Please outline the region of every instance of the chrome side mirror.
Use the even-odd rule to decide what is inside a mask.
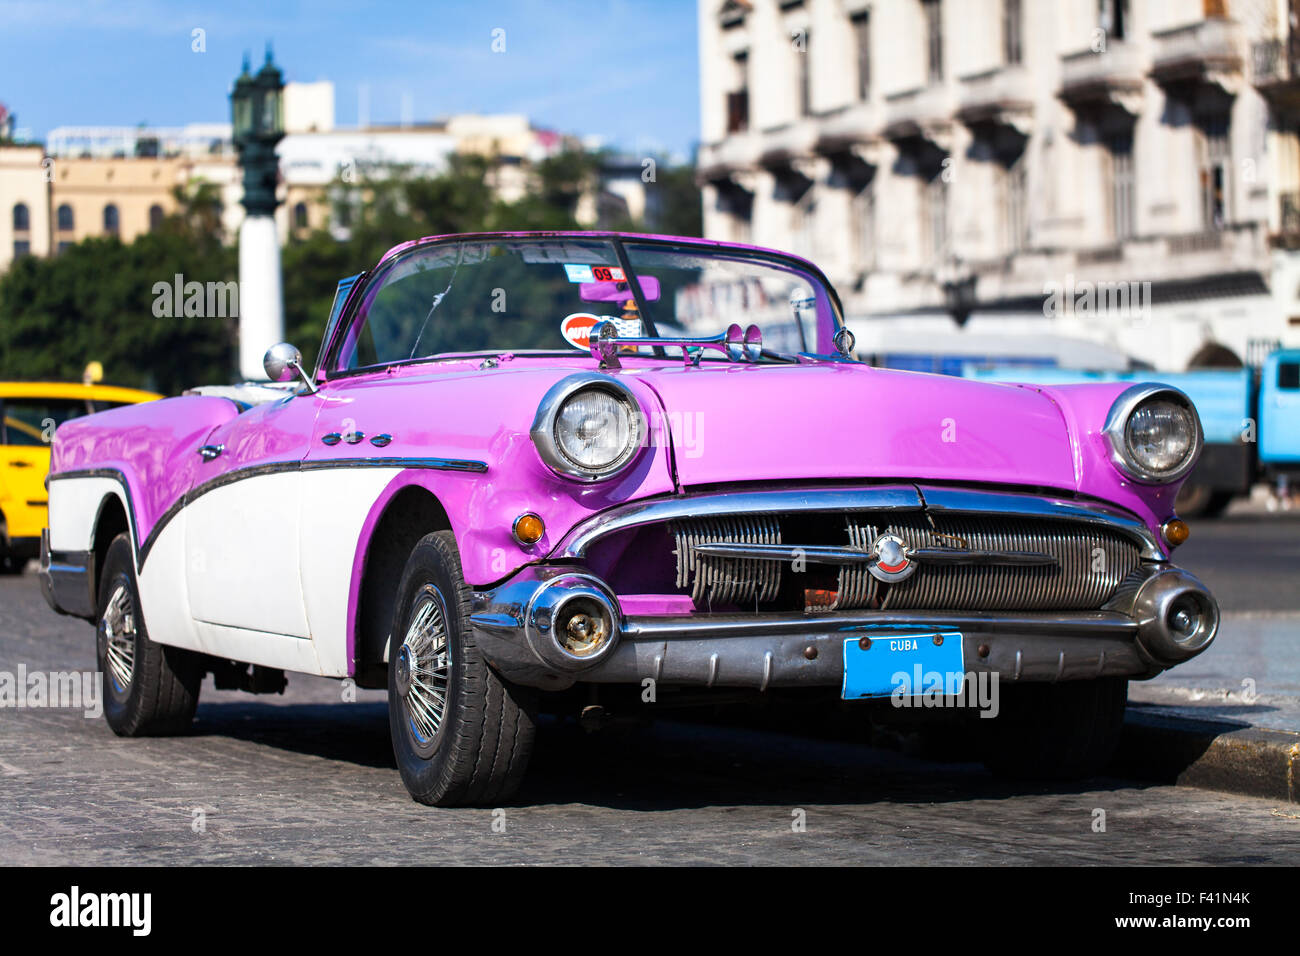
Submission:
[[[263,362],[265,374],[273,382],[287,382],[299,378],[306,387],[309,393],[314,393],[318,390],[302,368],[302,357],[298,349],[289,343],[280,343],[273,346],[265,353]]]

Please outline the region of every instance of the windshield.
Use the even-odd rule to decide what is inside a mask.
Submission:
[[[732,323],[760,325],[766,348],[777,353],[824,350],[838,318],[832,297],[816,274],[783,257],[729,248],[710,248],[681,243],[578,237],[548,238],[479,238],[442,242],[418,248],[384,265],[366,291],[333,368],[347,370],[457,354],[539,351],[565,353],[587,349],[587,335],[598,320],[612,320],[624,337],[718,336]],[[640,298],[632,288],[632,277],[639,283]],[[654,350],[643,345],[639,353],[650,356]]]

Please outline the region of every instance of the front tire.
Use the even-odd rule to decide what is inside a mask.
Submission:
[[[100,581],[96,640],[98,668],[102,676],[105,719],[116,734],[127,737],[176,735],[189,729],[195,712],[204,671],[199,656],[184,649],[159,644],[149,639],[135,575],[132,545],[125,532],[112,541],[107,552]]]
[[[983,726],[984,763],[996,775],[1022,779],[1081,779],[1098,774],[1111,760],[1119,744],[1127,698],[1127,679],[1103,678],[1054,684],[1036,683],[1000,687],[999,716],[977,722]]]
[[[469,623],[471,589],[463,581],[458,550],[451,531],[428,534],[413,549],[400,582],[389,651],[388,688],[390,730],[397,766],[408,792],[418,802],[435,806],[496,805],[508,799],[521,784],[535,735],[535,693],[506,683],[488,665],[475,645]]]

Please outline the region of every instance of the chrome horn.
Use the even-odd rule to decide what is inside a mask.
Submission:
[[[591,353],[604,369],[621,367],[618,356],[619,349],[626,345],[681,348],[684,361],[688,364],[697,364],[704,349],[711,349],[723,352],[732,361],[758,362],[763,353],[762,334],[758,326],[752,324],[744,329],[737,323],[732,323],[726,332],[710,337],[686,337],[676,338],[654,337],[620,337],[613,321],[606,320],[597,323],[590,331],[589,345]]]

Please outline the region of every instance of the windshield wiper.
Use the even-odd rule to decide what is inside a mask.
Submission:
[[[458,258],[452,274],[446,287],[441,293],[435,294],[428,312],[418,334],[412,349],[408,356],[408,360],[414,359],[424,332],[433,313],[439,306],[451,289],[463,260],[465,247],[462,243],[458,248]]]

